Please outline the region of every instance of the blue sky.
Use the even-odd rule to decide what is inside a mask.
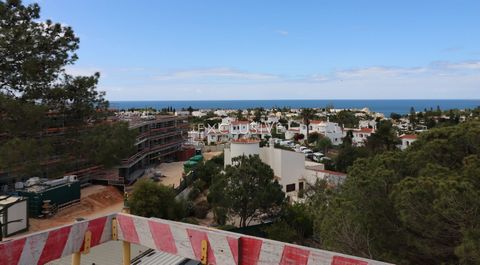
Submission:
[[[40,0],[42,18],[72,26],[81,40],[78,62],[67,70],[74,74],[89,74],[99,70],[102,76],[99,89],[107,92],[107,98],[111,100],[197,100],[220,99],[360,99],[397,98],[480,98],[480,1],[297,1],[225,1],[198,0],[184,1],[96,1],[90,0],[74,1]]]

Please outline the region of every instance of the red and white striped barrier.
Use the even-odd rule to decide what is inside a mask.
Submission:
[[[117,215],[110,215],[90,220],[77,222],[73,224],[19,237],[11,240],[0,243],[0,265],[31,265],[38,264],[42,265],[46,263],[83,250],[85,234],[87,231],[91,231],[91,239],[90,246],[92,247],[111,240],[112,236],[112,219]]]
[[[200,226],[153,218],[146,218],[122,213],[118,213],[87,221],[83,221],[33,234],[19,237],[9,241],[0,242],[0,265],[28,265],[43,264],[83,250],[85,244],[86,234],[90,234],[90,248],[113,239],[112,235],[117,234],[119,240],[142,245],[150,248],[195,260],[201,260],[205,253],[208,264],[217,265],[347,265],[386,265],[386,263],[290,244],[218,230]],[[202,252],[202,241],[207,243],[207,250]],[[112,226],[112,221],[115,217],[119,225]],[[117,227],[117,231],[113,231],[111,227]]]
[[[316,249],[260,238],[247,236],[200,226],[153,218],[146,218],[120,213],[116,216],[119,224],[119,239],[176,255],[196,260],[201,260],[201,240],[206,240],[208,244],[208,264],[217,265],[231,265],[235,264],[246,265],[318,265],[386,265],[387,263]]]

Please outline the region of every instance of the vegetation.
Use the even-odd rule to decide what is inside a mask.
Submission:
[[[135,136],[125,124],[119,123],[112,124],[107,122],[108,110],[108,103],[104,98],[104,93],[95,90],[100,76],[98,72],[90,76],[72,76],[65,71],[65,67],[74,63],[78,59],[75,52],[78,48],[79,40],[71,28],[48,20],[43,22],[39,21],[40,7],[36,4],[24,5],[18,0],[0,1],[0,87],[0,169],[18,178],[31,176],[56,177],[68,171],[72,171],[90,164],[112,166],[132,152]]]
[[[347,128],[354,128],[358,127],[359,122],[359,118],[355,116],[355,114],[353,111],[343,110],[331,117],[331,121],[334,122],[338,123],[338,124]]]
[[[240,222],[240,227],[245,227],[254,219],[264,219],[277,213],[284,201],[285,195],[282,191],[282,188],[274,178],[273,170],[267,165],[262,162],[258,156],[243,156],[234,159],[234,166],[228,166],[225,170],[225,174],[218,175],[210,188],[208,199],[214,208],[223,208],[231,216],[238,217]]]
[[[402,116],[402,115],[394,113],[391,114],[391,118],[398,122],[402,118],[408,119],[411,124],[412,124],[414,129],[416,125],[424,125],[428,128],[443,127],[456,125],[463,121],[472,121],[480,119],[480,106],[473,109],[469,109],[461,110],[457,109],[441,110],[440,106],[437,106],[436,109],[431,108],[429,109],[425,109],[422,111],[417,111],[413,108],[411,108],[410,113]]]
[[[270,239],[288,242],[294,242],[298,244],[304,244],[305,240],[312,236],[313,232],[313,216],[307,204],[292,204],[294,205],[285,204],[277,219],[273,224],[265,229],[265,231]]]
[[[480,122],[470,122],[455,126],[433,129],[422,134],[417,142],[404,152],[387,150],[380,147],[384,152],[364,158],[357,159],[349,169],[347,181],[340,188],[332,189],[325,185],[317,185],[312,192],[307,192],[308,202],[315,217],[314,224],[314,237],[320,239],[322,247],[340,252],[403,264],[480,264],[479,248],[480,244],[480,180]]]
[[[303,122],[306,127],[306,134],[308,137],[309,133],[310,127],[310,122],[315,116],[315,110],[310,108],[303,108],[301,111],[300,116],[303,120]],[[307,147],[308,145],[308,140],[306,143]]]
[[[133,214],[148,217],[154,217],[173,220],[180,220],[186,216],[186,203],[182,201],[177,201],[175,198],[176,194],[173,188],[162,185],[149,180],[141,180],[135,184],[133,192],[129,199],[128,204]]]
[[[321,137],[318,141],[317,139],[316,148],[317,150],[322,152],[326,155],[327,154],[329,149],[333,147],[333,145],[330,139],[331,138],[325,137]]]
[[[367,138],[366,145],[367,148],[372,154],[385,151],[391,151],[397,149],[397,145],[400,144],[397,134],[390,121],[386,120],[381,121],[377,122],[377,127],[376,131],[372,135]]]

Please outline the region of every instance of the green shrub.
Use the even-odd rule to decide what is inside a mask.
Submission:
[[[207,187],[207,183],[201,179],[198,179],[193,182],[193,188],[196,189],[200,190],[201,191],[205,190]]]
[[[188,199],[191,200],[195,200],[200,194],[201,192],[202,191],[197,188],[193,187],[190,191],[188,195]]]
[[[195,204],[194,211],[194,215],[196,218],[203,219],[206,217],[210,209],[210,205],[205,201],[201,201],[201,202],[196,205]]]
[[[227,218],[227,209],[226,209],[222,207],[215,207],[213,210],[215,220],[217,224],[221,226],[226,224]]]
[[[192,217],[185,217],[187,218],[183,218],[181,221],[181,222],[186,223],[197,225],[199,224],[198,220]]]

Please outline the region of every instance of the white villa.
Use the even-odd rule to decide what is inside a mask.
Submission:
[[[345,128],[343,133],[344,137],[346,136],[348,131],[352,131],[353,136],[352,140],[352,144],[355,146],[364,146],[368,137],[372,135],[375,131],[374,129],[370,128],[361,128],[359,129]]]
[[[207,144],[225,143],[231,140],[235,140],[243,138],[250,138],[252,137],[260,139],[264,139],[268,136],[271,136],[271,131],[274,124],[259,124],[255,122],[243,121],[236,121],[231,118],[227,117],[222,119],[222,123],[218,125],[211,127],[205,128],[205,133]]]
[[[399,146],[401,150],[404,150],[408,148],[411,144],[417,140],[417,135],[413,134],[404,134],[399,137],[400,138],[402,142],[400,146]]]
[[[237,140],[232,140],[229,147],[224,149],[224,166],[232,165],[232,159],[244,155],[258,155],[262,161],[273,169],[275,177],[282,186],[284,191],[289,198],[295,201],[298,200],[298,192],[302,190],[308,185],[314,185],[318,178],[327,180],[330,185],[334,186],[342,183],[346,179],[346,174],[332,171],[324,170],[324,164],[306,161],[304,154],[292,151],[274,148],[272,139],[269,146],[260,148],[259,144],[259,140],[249,139],[239,139]]]
[[[310,123],[309,128],[309,133],[316,132],[320,134],[329,138],[333,145],[339,145],[342,143],[343,131],[341,127],[336,123],[325,121],[312,120]],[[307,134],[307,130],[306,125],[302,124],[300,128],[300,133],[304,134],[305,135]]]

